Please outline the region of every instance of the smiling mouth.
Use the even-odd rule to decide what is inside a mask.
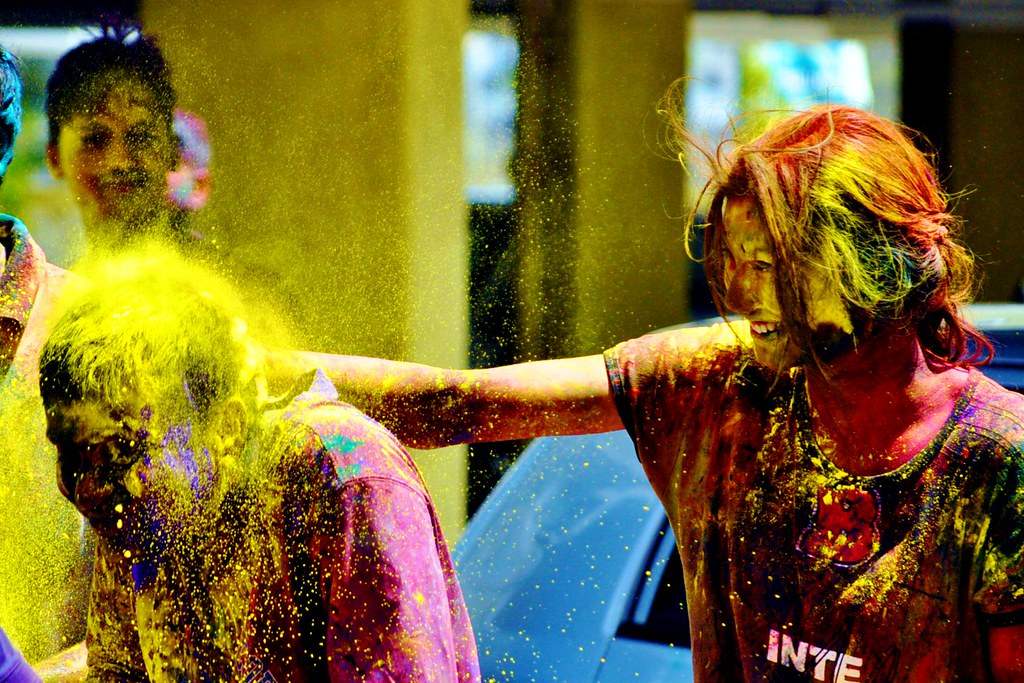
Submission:
[[[101,185],[103,189],[108,192],[119,195],[127,194],[136,192],[144,188],[144,184],[135,182],[111,182]]]
[[[781,329],[781,325],[776,322],[750,321],[750,328],[753,335],[758,338],[764,339],[771,338],[777,335]]]

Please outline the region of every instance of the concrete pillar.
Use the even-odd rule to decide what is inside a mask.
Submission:
[[[689,3],[684,0],[580,0],[577,57],[579,72],[578,191],[579,305],[576,330],[580,353],[596,352],[620,340],[687,319],[687,259],[682,238],[685,212],[683,194],[684,180],[681,166],[658,145],[664,138],[664,125],[656,113],[657,103],[672,82],[684,74]]]
[[[335,0],[195,3],[183,1],[143,2],[143,24],[159,37],[171,63],[182,105],[207,118],[212,142],[214,190],[200,226],[219,242],[229,265],[288,310],[301,329],[300,344],[309,349],[390,357],[460,367],[467,364],[467,224],[462,192],[461,43],[468,21],[468,4],[461,0],[369,0],[357,3]],[[466,464],[464,448],[417,455],[451,541],[465,519]]]
[[[516,169],[519,177],[526,356],[595,353],[616,341],[687,319],[686,260],[682,239],[683,179],[679,165],[658,147],[663,127],[656,114],[657,103],[672,82],[684,74],[688,0],[577,0],[568,4],[528,0],[521,3],[523,54],[520,80],[522,91],[521,150]]]
[[[1015,131],[1024,117],[1024,102],[1018,94],[1024,66],[1024,30],[1020,23],[978,10],[979,21],[956,21],[950,17],[925,17],[904,23],[901,36],[903,55],[903,122],[924,133],[937,153],[939,170],[945,189],[957,195],[953,209],[965,220],[964,241],[977,255],[982,278],[979,300],[1005,301],[1019,295],[1016,291],[1024,273],[1024,264],[1019,256],[1024,250],[1024,233],[1018,227],[1018,217],[1024,209],[1024,138]]]
[[[1003,301],[1013,298],[1024,276],[1024,232],[1020,228],[1020,216],[1024,215],[1024,137],[1018,131],[1024,116],[1024,100],[1020,96],[1024,66],[1024,30],[1019,25],[1003,28],[961,28],[954,37],[951,80],[950,133],[950,155],[952,174],[946,186],[955,191],[968,190],[968,194],[956,204],[966,222],[965,235],[969,245],[978,255],[985,274],[981,299]]]

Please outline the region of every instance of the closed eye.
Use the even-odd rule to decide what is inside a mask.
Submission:
[[[109,131],[98,129],[92,129],[82,136],[82,146],[89,150],[98,150],[106,147],[112,137]]]

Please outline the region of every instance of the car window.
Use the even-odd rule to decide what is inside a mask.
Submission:
[[[617,633],[618,637],[629,638],[676,647],[690,647],[688,616],[681,563],[671,529],[666,518],[642,573],[637,580],[631,607]]]

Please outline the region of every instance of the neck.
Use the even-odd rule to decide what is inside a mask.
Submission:
[[[96,216],[86,222],[86,232],[90,248],[97,248],[104,251],[115,251],[144,240],[157,239],[168,239],[172,233],[169,211],[154,211],[146,214],[129,218],[117,218]]]
[[[853,474],[870,475],[893,470],[910,460],[936,437],[955,407],[956,400],[966,385],[969,373],[959,368],[934,370],[929,366],[916,336],[905,331],[885,330],[860,341],[855,349],[822,369],[809,365],[806,374],[813,426],[822,448],[836,465]]]

